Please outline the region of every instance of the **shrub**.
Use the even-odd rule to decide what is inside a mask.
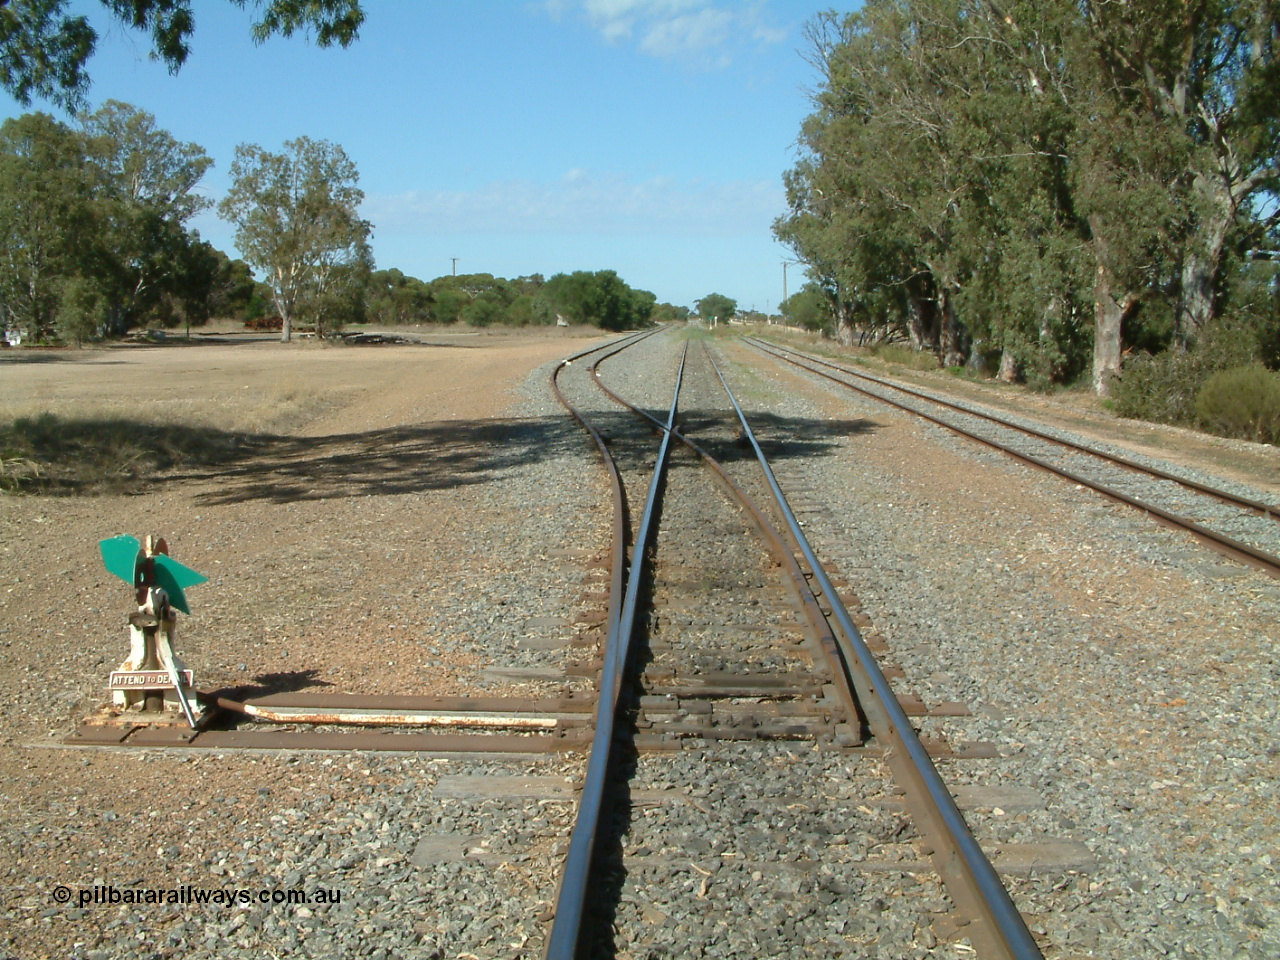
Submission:
[[[1259,359],[1257,330],[1236,318],[1223,318],[1214,321],[1203,333],[1194,348],[1188,350],[1170,349],[1154,356],[1141,354],[1126,362],[1122,375],[1112,388],[1116,412],[1122,416],[1174,424],[1193,425],[1200,421],[1196,408],[1196,397],[1214,373],[1251,365]]]
[[[940,366],[937,356],[929,351],[915,350],[908,346],[898,343],[877,343],[866,346],[867,352],[887,363],[901,365],[913,370],[936,371]]]
[[[1142,354],[1126,363],[1122,376],[1112,386],[1112,396],[1115,411],[1121,416],[1164,423],[1187,424],[1195,421],[1194,403],[1196,395],[1207,375],[1200,357],[1192,353],[1169,351],[1154,356]]]
[[[1200,424],[1212,432],[1235,438],[1275,444],[1280,442],[1280,375],[1269,371],[1259,363],[1218,372],[1208,379],[1195,397],[1195,411]]]

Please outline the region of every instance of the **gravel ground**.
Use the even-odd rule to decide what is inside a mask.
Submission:
[[[592,450],[565,417],[522,401],[522,392],[544,394],[548,363],[582,345],[582,339],[476,337],[448,347],[334,348],[248,344],[99,351],[0,366],[0,403],[21,414],[34,398],[60,416],[115,410],[125,384],[143,383],[133,416],[165,418],[175,406],[188,421],[233,424],[246,453],[218,464],[178,464],[136,496],[0,496],[0,645],[0,887],[0,956],[37,957],[533,956],[555,884],[554,851],[573,809],[565,778],[575,774],[579,759],[439,760],[415,756],[224,754],[56,749],[56,742],[103,699],[106,675],[127,653],[128,588],[102,570],[96,541],[119,533],[167,535],[177,559],[212,577],[189,592],[193,615],[180,623],[178,647],[201,689],[532,696],[586,683],[562,675],[584,594],[595,587],[609,529],[593,512],[606,493]],[[305,891],[311,905],[79,903],[125,891]],[[246,414],[310,397],[264,429]],[[495,795],[468,777],[526,786]],[[340,904],[314,902],[319,891],[339,893]],[[70,904],[56,902],[59,885],[72,893]]]
[[[1266,957],[1280,955],[1280,901],[1273,861],[1280,856],[1276,800],[1280,747],[1274,691],[1280,672],[1276,625],[1280,594],[1273,579],[1226,562],[1139,515],[925,425],[732,345],[737,383],[758,411],[810,421],[827,447],[822,455],[784,461],[779,471],[784,487],[804,483],[824,505],[807,519],[809,535],[851,585],[907,675],[903,686],[928,700],[968,702],[974,717],[925,721],[924,731],[998,744],[1000,760],[944,764],[948,784],[1007,784],[1033,788],[1044,806],[1023,812],[983,810],[969,818],[984,846],[1052,837],[1082,841],[1093,851],[1097,865],[1078,875],[1010,880],[1015,899],[1051,956]],[[773,441],[793,444],[797,438],[774,430]]]
[[[884,397],[969,432],[1012,447],[1022,453],[1152,505],[1184,516],[1274,556],[1280,556],[1280,525],[1274,518],[1222,502],[1172,481],[1164,481],[1036,437],[1032,437],[978,416],[970,416],[893,388],[887,383],[873,381],[844,363],[844,372],[822,367],[823,371],[878,397]],[[1198,483],[1263,504],[1278,504],[1280,497],[1236,481],[1182,465],[1169,463],[1142,453],[1136,453],[1096,439],[1089,440],[1071,431],[1006,414],[981,404],[964,403],[965,408],[1034,429],[1047,436],[1082,445]],[[941,396],[941,400],[956,404],[956,398]],[[938,395],[916,389],[927,396]],[[916,388],[899,383],[908,390]]]
[[[202,687],[531,696],[573,681],[512,682],[532,668],[553,676],[565,666],[569,625],[601,581],[591,561],[607,548],[606,493],[589,444],[563,420],[544,386],[550,362],[577,344],[516,338],[381,352],[249,346],[109,352],[0,370],[0,403],[60,409],[69,390],[112,410],[133,383],[148,400],[232,418],[253,446],[233,461],[174,471],[135,496],[0,497],[0,645],[0,886],[0,951],[17,957],[538,956],[580,760],[438,760],[416,756],[197,754],[49,749],[100,697],[105,674],[124,654],[128,590],[101,570],[95,541],[118,533],[166,533],[178,559],[213,577],[190,593],[194,616],[182,624],[179,645]],[[921,721],[925,731],[997,744],[1000,759],[944,763],[947,783],[1031,788],[1042,800],[1023,809],[977,808],[969,818],[985,847],[1058,838],[1087,844],[1095,865],[1010,878],[1011,889],[1050,957],[1270,957],[1280,955],[1280,898],[1277,894],[1277,586],[1126,510],[765,361],[729,344],[730,378],[784,446],[780,477],[808,488],[807,530],[854,590],[907,676],[902,686],[929,701],[966,701],[974,716]],[[78,904],[93,888],[182,890],[337,890],[341,902],[309,905]],[[726,914],[765,952],[752,901],[749,872],[708,879],[694,870],[680,908],[688,923],[713,924]],[[901,929],[866,931],[856,888],[804,888],[853,926],[823,930],[833,955],[904,957]],[[716,771],[682,754],[651,779],[653,817],[670,817],[694,842],[707,828],[680,783],[700,773],[711,792]],[[769,812],[794,784],[761,773],[758,795],[725,790],[729,810]],[[825,795],[842,792],[839,764],[823,769]],[[297,420],[252,421],[284,404]],[[824,835],[800,811],[797,835]],[[72,904],[54,902],[58,884],[72,891]]]

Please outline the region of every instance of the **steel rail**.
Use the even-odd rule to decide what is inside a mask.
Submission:
[[[677,413],[685,361],[682,355],[667,423],[659,449],[643,513],[633,547],[624,601],[617,621],[607,640],[597,704],[596,726],[578,809],[557,897],[554,917],[545,955],[549,960],[574,960],[583,930],[582,924],[595,841],[610,761],[617,701],[629,654],[645,555],[653,526],[659,492],[663,483],[673,424]],[[616,477],[616,466],[610,470]]]
[[[1139,472],[1172,482],[1230,505],[1256,513],[1266,518],[1280,522],[1280,505],[1269,504],[1223,490],[1219,488],[1114,454],[1071,441],[990,413],[966,407],[941,397],[905,386],[861,371],[857,371],[787,347],[754,338],[743,339],[767,353],[778,351],[774,356],[815,373],[823,373],[803,366],[795,357],[955,410],[960,413],[970,415],[1115,464]]]
[[[848,672],[846,659],[840,654],[836,638],[819,603],[794,555],[781,533],[749,495],[733,480],[720,462],[698,444],[686,436],[677,428],[665,426],[660,420],[626,400],[608,387],[601,379],[598,366],[606,357],[601,357],[591,368],[596,383],[607,396],[640,417],[648,420],[657,428],[672,434],[699,457],[732,499],[741,505],[766,541],[770,552],[785,572],[800,602],[802,610],[835,678],[842,680],[836,685],[849,717],[850,725],[859,729],[864,718]]]
[[[861,671],[859,694],[873,732],[892,746],[885,755],[901,781],[916,788],[916,797],[925,800],[926,828],[931,828],[930,840],[944,844],[940,871],[957,906],[974,919],[965,929],[981,955],[1022,960],[1042,960],[1042,953],[995,870],[977,842],[874,657],[823,568],[791,508],[737,400],[713,357],[707,354],[737,414],[744,436],[750,443],[794,540],[798,543],[843,633],[845,652]]]
[[[1132,496],[1110,486],[1011,447],[890,398],[879,395],[820,370],[815,370],[759,347],[749,339],[749,343],[768,355],[787,362],[886,404],[907,412],[1030,465],[1088,488],[1111,499],[1142,511],[1163,525],[1189,534],[1214,551],[1257,569],[1273,577],[1280,578],[1280,557],[1259,549],[1230,536],[1218,532],[1180,515]]]
[[[615,347],[620,350],[651,335],[655,330],[638,335],[632,335],[576,353],[560,361],[551,373],[550,384],[558,400],[565,409],[592,438],[600,454],[610,481],[613,513],[611,558],[610,563],[611,583],[606,635],[613,635],[620,615],[626,568],[626,527],[627,511],[625,490],[616,466],[603,437],[569,402],[562,392],[558,380],[560,373],[574,362],[593,353]]]

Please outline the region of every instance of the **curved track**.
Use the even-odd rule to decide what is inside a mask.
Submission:
[[[857,772],[833,772],[869,735],[905,797],[919,843],[930,850],[950,900],[954,924],[984,957],[1040,957],[1037,946],[968,828],[879,666],[809,545],[720,370],[704,347],[681,359],[665,420],[626,396],[637,384],[615,385],[599,372],[600,362],[638,343],[632,340],[602,350],[590,369],[593,381],[632,413],[626,425],[592,399],[579,372],[573,388],[556,387],[564,403],[592,434],[616,478],[615,513],[627,511],[627,489],[648,491],[633,541],[624,600],[611,599],[610,633],[602,662],[596,734],[548,943],[547,957],[566,958],[650,949],[681,955],[747,938],[735,949],[820,951],[831,947],[819,936],[826,918],[806,900],[835,908],[833,900],[786,871],[769,879],[736,848],[739,835],[765,836],[755,823],[740,823],[734,805],[714,802],[725,795],[751,800],[780,846],[763,860],[782,864],[808,855],[824,883],[882,904],[900,896],[901,877],[881,876],[882,895],[840,847],[804,846],[806,818],[854,817],[888,787],[888,771],[861,754]],[[751,897],[763,903],[791,898],[786,917],[738,930],[713,911],[717,892],[729,911],[752,885]],[[837,796],[823,803],[778,804],[759,789],[768,769],[786,768],[790,792]],[[712,914],[699,925],[665,923],[664,906],[696,892]],[[691,778],[692,812],[665,809],[682,776]],[[662,793],[657,810],[636,810],[636,797]],[[708,847],[685,851],[694,822]],[[750,448],[759,467],[752,477],[740,452]],[[666,466],[672,438],[685,447]],[[717,771],[713,788],[700,788],[708,770]],[[634,349],[661,349],[665,335]],[[722,415],[726,399],[737,413],[731,422]],[[758,506],[744,486],[769,498]],[[853,902],[841,902],[841,915],[857,909]],[[662,442],[654,457],[653,429]]]

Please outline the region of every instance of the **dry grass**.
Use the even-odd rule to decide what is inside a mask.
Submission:
[[[153,397],[144,402],[129,398],[56,396],[47,385],[32,400],[0,406],[0,489],[10,492],[79,493],[124,493],[171,470],[186,470],[226,463],[269,446],[275,438],[290,435],[324,413],[336,399],[324,395],[318,386],[292,374],[281,374],[267,389],[197,396]]]
[[[364,347],[303,341],[286,345],[271,337],[214,337],[78,350],[0,350],[0,491],[69,494],[135,493],[167,475],[218,474],[298,439],[348,434],[358,444],[366,431],[421,424],[427,413],[418,398],[425,389],[440,389],[441,400],[430,416],[469,419],[493,414],[490,408],[504,403],[501,384],[513,375],[512,364],[531,351],[549,357],[571,352],[573,332],[540,330],[535,333],[439,337],[440,342],[390,347]],[[464,369],[491,378],[494,385],[481,399],[452,387]]]

